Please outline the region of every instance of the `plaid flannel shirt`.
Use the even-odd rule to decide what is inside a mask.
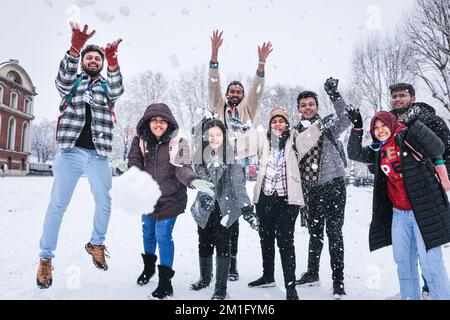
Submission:
[[[276,191],[278,196],[287,196],[287,179],[285,153],[284,148],[278,156],[278,152],[280,151],[272,149],[269,157],[266,171],[266,175],[264,179],[263,188],[264,194],[268,196],[272,195]],[[279,157],[277,160],[277,156]]]
[[[58,146],[62,149],[69,149],[73,148],[85,124],[85,102],[81,99],[89,86],[89,78],[87,74],[81,73],[82,80],[73,96],[71,103],[64,110],[64,104],[67,96],[71,91],[77,77],[77,72],[80,58],[76,58],[66,53],[65,58],[61,61],[58,74],[55,81],[56,87],[62,98],[59,108],[61,113],[56,136]],[[104,91],[100,83],[106,81],[101,75],[91,83],[92,98],[95,106],[91,106],[92,119],[91,128],[93,142],[98,154],[106,156],[112,151],[113,129],[114,125],[113,118],[106,96],[107,94],[112,104],[122,95],[124,91],[120,69],[113,72],[107,71],[107,92]]]

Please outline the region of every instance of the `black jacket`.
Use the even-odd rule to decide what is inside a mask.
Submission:
[[[407,194],[414,212],[415,218],[421,232],[427,250],[450,242],[450,209],[446,192],[442,187],[434,168],[431,158],[437,158],[444,152],[444,145],[438,137],[420,121],[415,121],[413,125],[409,128],[402,129],[396,136],[396,142],[400,147],[400,154],[402,174]],[[352,131],[347,148],[349,159],[361,162],[374,164],[375,184],[374,183],[372,218],[369,234],[369,246],[372,251],[392,244],[391,232],[392,220],[392,204],[388,196],[387,187],[387,178],[380,168],[380,152],[375,151],[369,147],[362,147],[363,131]],[[424,156],[419,162],[413,155],[414,151],[408,146],[408,142],[416,152],[418,156]]]
[[[408,107],[399,111],[392,110],[391,112],[397,115],[397,118],[401,114],[405,112],[410,108],[416,106],[420,107],[421,111],[418,117],[419,120],[439,137],[443,143],[445,149],[442,155],[443,160],[445,161],[448,173],[450,176],[450,130],[444,120],[440,117],[436,115],[435,109],[431,106],[425,103],[421,102],[417,102],[412,104]]]

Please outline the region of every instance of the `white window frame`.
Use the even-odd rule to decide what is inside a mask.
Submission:
[[[16,109],[18,108],[18,102],[19,96],[17,92],[11,92],[10,97],[10,107]],[[16,97],[15,102],[16,103],[12,103],[14,102],[13,100],[13,96],[14,96]]]
[[[0,85],[0,104],[3,104],[3,100],[5,89],[4,85],[1,82]]]
[[[22,135],[21,148],[22,152],[28,152],[29,146],[29,138],[28,140],[29,132],[29,126],[27,122],[24,122],[22,126]],[[25,131],[26,128],[26,133]]]
[[[8,121],[7,134],[6,149],[9,150],[14,151],[15,145],[15,141],[16,125],[16,120],[14,117],[10,117]],[[11,119],[13,122],[13,130],[11,130]],[[10,135],[12,131],[13,135],[11,138]]]

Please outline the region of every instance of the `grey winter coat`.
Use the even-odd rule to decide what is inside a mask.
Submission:
[[[221,212],[221,216],[225,218],[227,228],[231,226],[241,215],[241,208],[251,205],[251,202],[247,194],[245,187],[245,180],[243,171],[241,166],[236,164],[221,164],[217,165],[211,164],[208,166],[204,164],[196,164],[194,169],[199,179],[205,180],[211,182],[215,185],[214,193],[214,197],[211,197],[202,192],[198,192],[195,200],[191,208],[191,212],[194,219],[200,228],[205,228],[216,201],[218,202]]]
[[[337,149],[324,133],[322,134],[324,140],[323,143],[322,152],[320,161],[319,184],[324,184],[338,177],[345,177],[345,170],[343,161]],[[337,119],[334,125],[330,128],[330,132],[334,139],[337,141],[340,135],[350,126],[351,122],[345,115],[344,109],[347,104],[343,98],[342,98],[332,103],[336,111]],[[300,121],[296,128],[300,132],[304,131],[306,128],[302,126]],[[338,147],[342,147],[341,143]]]

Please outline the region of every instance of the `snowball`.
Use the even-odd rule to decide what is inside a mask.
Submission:
[[[173,54],[169,56],[169,59],[173,68],[177,68],[180,64],[178,58],[176,54]]]
[[[84,7],[90,6],[96,4],[96,1],[94,0],[77,0],[73,2],[75,3],[74,4],[81,8]]]
[[[114,179],[111,192],[113,206],[117,206],[127,213],[140,215],[153,212],[155,205],[161,194],[159,186],[148,173],[133,166],[122,175]]]
[[[128,17],[130,13],[130,9],[126,6],[123,6],[119,8],[120,12],[122,16]]]
[[[97,11],[94,13],[97,18],[103,22],[110,24],[115,17],[115,16],[104,11]]]

